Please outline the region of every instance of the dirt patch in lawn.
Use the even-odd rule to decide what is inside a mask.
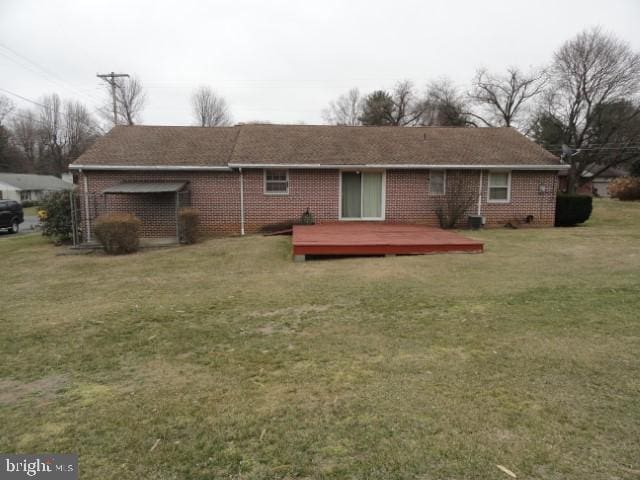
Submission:
[[[69,383],[67,376],[63,375],[52,375],[30,382],[23,382],[15,380],[5,379],[0,379],[0,404],[6,405],[15,403],[29,396],[36,396],[44,400],[50,400],[54,398],[57,392],[66,387]]]
[[[256,318],[268,318],[272,317],[291,318],[291,317],[296,318],[304,315],[318,313],[322,313],[334,307],[336,305],[302,305],[297,307],[290,307],[267,311],[255,311],[249,314],[250,316]]]

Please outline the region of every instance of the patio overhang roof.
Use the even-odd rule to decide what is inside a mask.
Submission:
[[[107,188],[102,191],[103,194],[142,194],[165,193],[176,193],[182,190],[188,182],[126,182]]]

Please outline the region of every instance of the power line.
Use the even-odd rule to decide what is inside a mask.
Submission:
[[[23,100],[33,104],[44,108],[45,106],[42,104],[30,99],[23,96],[10,91],[1,87],[0,86],[0,91],[2,91]]]
[[[44,127],[50,126],[40,118],[35,115],[31,116],[26,115],[19,112],[12,112],[8,117],[17,117],[27,121],[32,121],[38,123]],[[86,125],[85,126],[89,132],[97,136],[100,136],[104,134],[104,132],[92,126]]]
[[[102,103],[102,100],[99,99],[76,88],[67,82],[58,75],[9,47],[0,43],[0,48],[1,48],[9,52],[16,57],[21,59],[31,65],[38,70],[29,67],[6,54],[0,51],[0,55],[12,61],[18,65],[42,77],[51,82],[75,92],[94,102]]]

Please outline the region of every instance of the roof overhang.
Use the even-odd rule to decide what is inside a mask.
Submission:
[[[69,170],[120,171],[228,171],[239,168],[274,168],[297,169],[424,169],[448,169],[477,170],[481,169],[496,170],[529,170],[556,171],[567,170],[570,166],[566,164],[528,165],[521,164],[509,165],[481,164],[474,165],[468,164],[349,164],[295,164],[273,163],[266,164],[250,163],[231,163],[227,166],[210,166],[158,165],[91,165],[73,164],[69,165]]]
[[[187,182],[126,182],[107,188],[102,191],[103,194],[141,194],[164,193],[176,193],[182,190],[185,186]]]
[[[353,164],[338,165],[316,164],[252,164],[230,163],[228,167],[235,168],[269,168],[292,169],[450,169],[477,170],[481,169],[494,170],[532,170],[555,171],[568,169],[571,166],[564,164],[530,165],[517,164],[515,165],[479,165],[441,164]]]
[[[93,165],[71,164],[68,169],[72,170],[121,171],[231,171],[232,169],[226,166],[208,166],[168,165]]]

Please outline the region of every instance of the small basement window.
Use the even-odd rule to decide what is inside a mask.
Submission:
[[[430,170],[429,175],[429,195],[444,195],[446,192],[446,170]]]
[[[488,178],[488,201],[496,203],[508,203],[510,200],[511,178],[511,172],[490,172]]]
[[[280,169],[265,169],[264,174],[264,194],[279,194],[284,195],[288,194],[289,179],[288,176],[288,170]]]

